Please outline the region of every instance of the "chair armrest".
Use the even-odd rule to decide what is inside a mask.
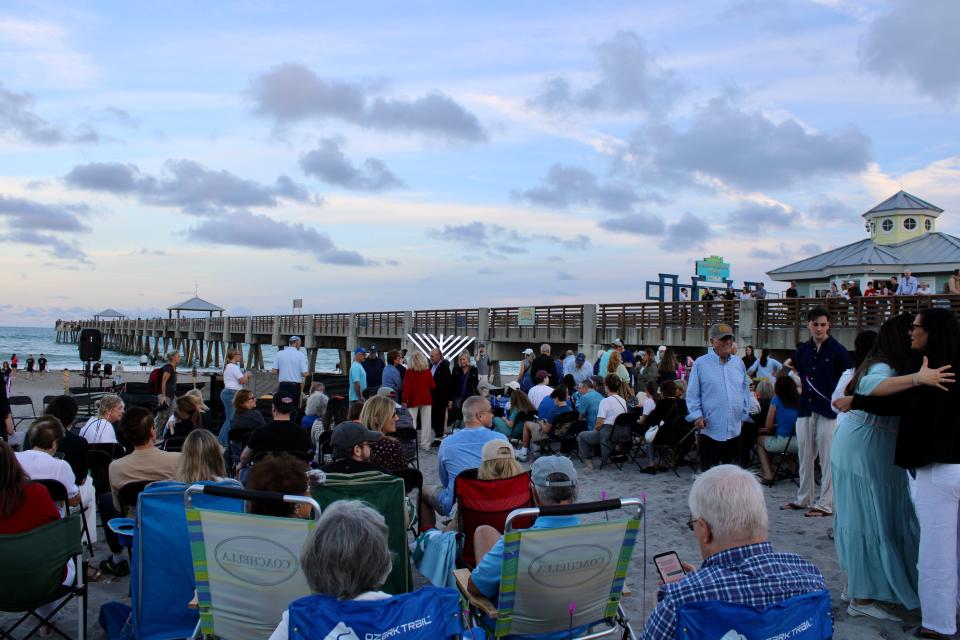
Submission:
[[[488,598],[470,593],[467,587],[470,575],[470,569],[458,569],[453,572],[458,588],[463,596],[467,599],[471,607],[474,607],[481,611],[485,616],[491,619],[496,619],[498,615],[498,611],[496,607]]]

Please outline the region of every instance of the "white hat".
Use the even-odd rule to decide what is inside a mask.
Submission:
[[[666,351],[667,348],[664,346],[662,345],[658,347],[658,352],[662,352]]]
[[[527,348],[521,353],[524,355],[531,355],[535,352],[531,349],[533,348]]]
[[[516,381],[509,381],[511,382],[506,383],[505,387],[511,389],[515,390],[519,390],[521,388],[519,383]]]

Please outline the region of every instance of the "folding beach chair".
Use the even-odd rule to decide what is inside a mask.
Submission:
[[[622,471],[623,464],[630,460],[630,456],[634,446],[634,435],[641,413],[637,411],[629,411],[616,416],[610,435],[610,453],[606,461],[601,461],[601,469],[607,464],[612,464]]]
[[[382,588],[385,592],[395,595],[412,590],[412,577],[410,569],[409,548],[407,542],[405,519],[406,510],[404,481],[400,478],[374,471],[352,474],[327,473],[322,483],[312,486],[312,497],[323,508],[338,500],[360,500],[367,503],[384,517],[388,528],[388,545],[394,556],[393,568]]]
[[[77,598],[77,639],[86,639],[87,586],[85,582],[86,564],[82,559],[81,528],[82,515],[76,513],[24,533],[0,535],[0,547],[3,551],[3,560],[0,564],[0,612],[24,613],[10,627],[0,630],[0,638],[15,640],[13,632],[25,624],[29,629],[24,637],[31,637],[45,624],[49,625],[61,636],[70,640],[69,636],[50,622],[73,598]],[[74,563],[75,576],[71,585],[63,585],[65,567],[68,562]],[[40,607],[61,600],[44,616],[36,610]]]
[[[14,429],[21,423],[25,421],[33,421],[37,416],[31,397],[24,395],[8,396],[8,404],[10,405],[11,413],[13,419]],[[30,413],[17,413],[16,407],[29,407]]]
[[[627,571],[643,517],[643,507],[640,499],[630,498],[587,503],[519,509],[508,515],[503,541],[504,549],[498,604],[467,592],[470,571],[463,569],[455,571],[458,587],[469,606],[471,617],[497,639],[508,635],[561,634],[570,638],[597,638],[619,634],[632,640],[635,636],[620,603]],[[567,527],[522,530],[512,528],[517,518],[544,515],[566,516],[618,510],[627,510],[630,517]]]
[[[184,494],[199,609],[199,623],[196,634],[226,640],[261,640],[270,636],[290,603],[311,593],[300,567],[299,557],[306,539],[314,525],[314,520],[256,515],[205,508],[193,503],[200,494],[241,500],[276,501],[308,504],[315,520],[319,516],[320,506],[309,497],[246,490],[220,486],[194,484]]]
[[[288,617],[291,640],[361,639],[388,638],[392,640],[441,640],[460,637],[463,632],[458,593],[455,589],[426,586],[414,592],[397,595],[387,599],[368,601],[339,600],[327,595],[313,595],[291,603]]]
[[[796,434],[791,434],[784,446],[784,449],[780,452],[767,452],[769,456],[777,458],[777,463],[773,473],[775,482],[779,478],[783,478],[791,480],[794,484],[798,484],[798,477],[799,461],[797,453],[788,452],[790,445],[796,437]],[[785,463],[792,460],[795,464],[792,471]]]
[[[459,566],[474,567],[476,563],[473,541],[475,530],[481,525],[488,525],[503,533],[508,515],[514,510],[534,506],[530,487],[530,473],[526,472],[508,479],[490,480],[477,480],[477,469],[468,469],[461,472],[455,479],[454,494],[457,506],[458,529],[461,535]],[[529,527],[533,520],[527,519],[516,524],[520,528]]]
[[[680,606],[677,613],[676,639],[681,640],[722,640],[746,638],[789,638],[793,640],[826,640],[833,637],[833,625],[830,594],[826,589],[794,597],[768,607],[759,607],[715,601],[690,602]]]

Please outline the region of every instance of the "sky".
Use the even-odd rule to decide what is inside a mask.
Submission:
[[[148,3],[11,0],[0,10],[0,325],[49,326],[56,318],[83,318],[107,306],[144,318],[197,293],[235,315],[289,313],[293,298],[303,298],[304,313],[642,301],[645,282],[673,272],[689,283],[697,259],[718,254],[731,264],[734,281],[763,280],[770,269],[865,237],[862,213],[902,188],[944,209],[937,230],[960,235],[960,3],[955,0],[770,0],[427,3],[205,1]]]

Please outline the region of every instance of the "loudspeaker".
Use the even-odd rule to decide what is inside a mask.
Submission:
[[[101,358],[102,344],[102,335],[100,330],[87,328],[81,330],[79,337],[79,352],[81,361],[96,361]]]

